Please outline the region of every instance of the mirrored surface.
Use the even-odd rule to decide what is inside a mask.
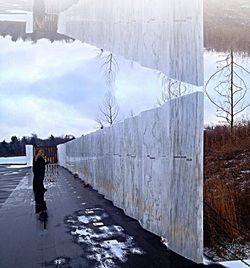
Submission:
[[[3,35],[7,34],[3,31],[8,29],[14,41],[18,38],[18,34],[23,39],[31,39],[35,41],[43,37],[48,37],[51,41],[74,38],[95,46],[99,49],[123,56],[127,59],[139,62],[143,66],[158,70],[170,77],[190,84],[203,85],[203,44],[202,1],[198,0],[149,0],[129,0],[125,1],[121,0],[35,0],[2,5],[3,13],[0,17]]]
[[[0,99],[0,140],[8,139],[14,134],[21,136],[35,132],[43,137],[48,137],[51,133],[59,135],[66,133],[80,136],[97,128],[95,120],[99,113],[99,107],[102,103],[105,92],[111,88],[116,97],[120,109],[119,120],[126,118],[157,106],[163,89],[159,70],[145,68],[137,62],[125,59],[116,53],[112,54],[115,63],[111,77],[113,80],[111,85],[107,83],[108,64],[102,66],[111,56],[110,52],[103,50],[103,46],[91,46],[79,40],[81,36],[85,36],[86,31],[81,25],[85,23],[80,11],[84,2],[76,0],[55,2],[51,1],[0,0]],[[234,43],[234,51],[241,53],[234,56],[237,62],[249,70],[250,68],[248,53],[249,36],[245,30],[249,31],[248,22],[249,0],[232,0],[226,5],[224,0],[220,2],[216,0],[204,0],[205,28],[205,48],[210,49],[204,53],[205,67],[205,82],[217,69],[216,61],[225,58],[230,47]],[[206,99],[205,104],[205,123],[217,122],[221,120],[216,117],[216,109]],[[154,25],[159,23],[158,17],[156,21],[150,22],[151,31],[147,38],[149,44],[152,36],[156,36]],[[121,34],[122,39],[128,46],[128,52],[132,51],[132,37],[126,41]],[[122,48],[118,38],[115,49]],[[75,8],[79,16],[70,15]],[[246,85],[250,84],[250,78],[245,76]],[[220,29],[231,29],[222,35]],[[203,90],[202,88],[192,87],[191,91]],[[152,59],[152,51],[151,50],[148,60],[148,65]],[[148,11],[147,16],[156,16],[153,12]],[[86,36],[94,38],[92,30]],[[246,96],[246,102],[250,100],[249,90]],[[220,21],[220,27],[215,28],[217,21]],[[139,2],[130,2],[131,6]],[[139,17],[138,12],[132,16]],[[141,55],[134,54],[137,59]],[[170,53],[163,49],[164,54]],[[124,36],[129,35],[124,30]],[[235,33],[233,29],[238,29]]]

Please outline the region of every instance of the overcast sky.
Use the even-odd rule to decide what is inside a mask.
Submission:
[[[11,136],[15,135],[19,137],[36,133],[39,137],[46,138],[51,134],[56,135],[72,134],[78,136],[96,129],[95,119],[99,112],[99,108],[105,93],[109,89],[100,68],[102,62],[97,57],[99,51],[95,48],[77,41],[70,43],[55,42],[51,44],[48,40],[42,40],[35,44],[28,42],[19,41],[15,43],[6,38],[0,37],[0,47],[0,140],[10,140]],[[137,63],[132,64],[122,58],[118,58],[119,70],[113,90],[120,107],[120,120],[129,117],[131,109],[135,115],[143,111],[154,107],[161,92],[161,84],[155,71],[143,68]],[[205,53],[205,69],[206,77],[216,69],[215,61],[219,58],[217,54]],[[205,105],[205,123],[216,122],[215,109],[206,100]]]

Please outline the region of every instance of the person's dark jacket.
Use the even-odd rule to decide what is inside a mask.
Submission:
[[[33,184],[33,189],[34,193],[40,193],[44,192],[44,188],[45,189],[43,184],[45,173],[45,169],[46,163],[44,158],[39,156],[37,160],[33,159],[33,171],[34,175]]]

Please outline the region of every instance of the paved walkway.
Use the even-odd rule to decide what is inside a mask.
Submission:
[[[40,221],[34,211],[34,204],[32,188],[32,176],[31,169],[16,169],[0,167],[0,200],[3,200],[0,204],[0,228],[1,232],[0,247],[0,268],[6,268],[68,267],[77,268],[86,267],[90,268],[95,267],[110,267],[177,268],[200,267],[174,253],[169,250],[160,242],[160,238],[142,229],[138,222],[126,216],[123,211],[113,206],[111,202],[90,188],[84,186],[82,182],[64,169],[54,165],[49,165],[46,177],[46,186],[48,190],[45,195],[48,209],[48,219],[46,223]],[[8,193],[2,191],[9,183]]]
[[[6,200],[19,183],[24,177],[29,169],[25,168],[18,168],[20,167],[15,168],[11,168],[11,166],[8,167],[0,166],[0,208],[2,205]]]

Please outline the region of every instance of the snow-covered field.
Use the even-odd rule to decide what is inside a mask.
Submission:
[[[23,156],[19,157],[0,157],[0,165],[9,165],[13,164],[18,165],[26,165],[27,162],[26,157],[27,156]]]

